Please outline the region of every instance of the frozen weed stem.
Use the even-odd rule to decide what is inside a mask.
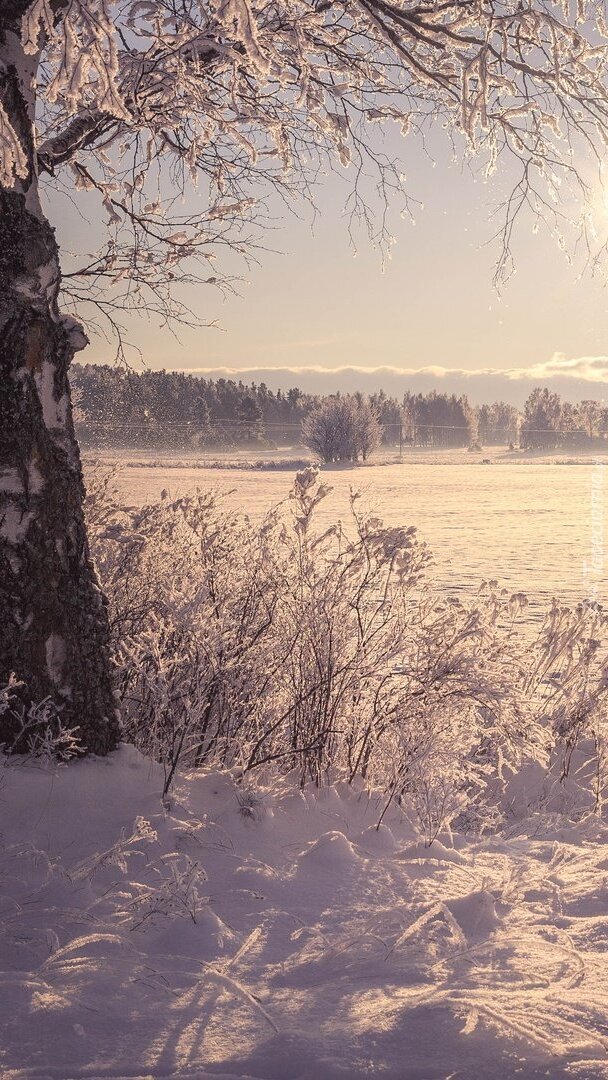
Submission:
[[[314,468],[298,472],[289,500],[271,510],[259,527],[227,507],[222,495],[206,491],[136,509],[123,508],[102,476],[90,485],[89,518],[96,557],[109,603],[125,737],[164,765],[166,797],[179,767],[220,765],[244,774],[259,768],[296,772],[300,783],[322,784],[331,775],[379,788],[415,816],[427,845],[454,822],[475,832],[496,828],[504,818],[504,791],[521,768],[533,763],[565,782],[575,753],[588,754],[585,807],[601,806],[606,779],[605,748],[606,682],[601,641],[607,620],[597,608],[564,609],[555,602],[538,632],[522,629],[523,594],[507,596],[492,582],[483,586],[472,606],[436,592],[424,576],[430,556],[413,528],[389,528],[362,507],[358,494],[352,491],[349,521],[318,531],[315,510],[331,493]]]

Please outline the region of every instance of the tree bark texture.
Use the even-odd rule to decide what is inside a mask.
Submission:
[[[41,212],[38,198],[33,127],[35,57],[25,56],[20,47],[21,0],[10,0],[0,7],[0,102],[11,119],[28,159],[28,175],[16,178],[11,190],[0,188],[0,688],[13,672],[22,685],[18,695],[22,711],[50,697],[64,726],[78,728],[77,736],[86,751],[103,754],[115,747],[119,732],[110,671],[107,611],[90,556],[83,516],[84,487],[80,458],[72,421],[68,372],[74,354],[87,340],[77,321],[59,312],[60,268],[55,234]],[[26,750],[26,740],[20,737],[19,709],[0,714],[0,742],[15,750]]]

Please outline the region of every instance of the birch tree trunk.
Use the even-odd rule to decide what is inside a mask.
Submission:
[[[51,697],[64,726],[77,727],[80,743],[90,752],[105,754],[117,744],[118,724],[110,674],[107,612],[91,561],[83,518],[84,490],[80,458],[72,421],[68,372],[74,353],[85,346],[88,339],[75,319],[61,315],[58,306],[60,271],[56,239],[39,206],[33,127],[34,93],[37,58],[23,54],[20,38],[20,22],[25,0],[4,0],[0,7],[0,105],[9,115],[23,151],[22,174],[10,190],[0,188],[0,687],[13,672],[23,685],[18,693],[26,714],[30,705]],[[14,741],[20,726],[14,711],[0,716],[0,742],[25,750],[24,739]]]

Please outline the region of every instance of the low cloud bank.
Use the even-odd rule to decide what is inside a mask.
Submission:
[[[470,369],[434,365],[423,367],[398,367],[393,365],[328,367],[323,365],[268,367],[193,367],[182,370],[208,378],[227,378],[258,383],[263,382],[274,390],[297,386],[305,392],[322,393],[344,392],[358,390],[370,393],[382,389],[388,394],[400,396],[407,390],[426,393],[432,390],[460,394],[466,393],[473,403],[501,399],[521,406],[533,387],[545,383],[565,398],[575,400],[587,398],[608,399],[608,356],[568,358],[563,353],[555,353],[548,361],[530,366],[501,369],[490,367]]]

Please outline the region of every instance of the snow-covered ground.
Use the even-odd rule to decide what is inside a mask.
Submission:
[[[531,612],[544,613],[553,596],[572,605],[592,595],[601,600],[608,595],[608,564],[596,538],[608,530],[606,467],[588,458],[569,468],[564,457],[557,463],[530,455],[515,457],[503,450],[500,467],[484,465],[481,457],[459,450],[437,454],[420,452],[416,460],[407,457],[402,464],[355,468],[334,467],[323,470],[323,479],[335,490],[318,511],[318,520],[328,526],[340,518],[348,520],[348,499],[351,486],[363,491],[364,499],[391,526],[415,525],[433,553],[432,579],[451,591],[474,597],[482,579],[495,578],[510,591],[524,591],[531,599]],[[233,504],[257,521],[276,503],[288,496],[297,469],[269,471],[201,468],[176,459],[141,467],[126,462],[117,484],[126,501],[137,504],[158,499],[163,488],[177,495],[200,487],[231,491]]]
[[[229,773],[182,776],[167,808],[160,803],[161,770],[124,745],[108,758],[49,768],[12,762],[1,770],[2,835],[0,846],[0,1075],[5,1079],[254,1077],[258,1080],[341,1080],[360,1077],[406,1080],[495,1080],[502,1077],[595,1080],[608,1077],[608,829],[592,817],[575,827],[559,816],[514,818],[508,835],[483,841],[447,836],[426,850],[397,808],[375,829],[382,803],[371,795],[339,785],[300,792],[286,779],[269,788],[238,785]]]
[[[254,447],[235,447],[229,450],[219,450],[212,447],[195,449],[185,446],[180,450],[168,450],[161,447],[122,447],[118,445],[94,448],[87,446],[83,451],[85,458],[113,463],[119,460],[141,468],[153,467],[244,468],[271,469],[276,466],[285,465],[290,461],[315,460],[315,455],[301,443],[269,449]],[[608,462],[608,443],[606,449],[524,450],[498,446],[483,447],[480,451],[471,452],[466,448],[411,447],[406,445],[399,450],[398,446],[383,447],[373,453],[366,462],[359,461],[358,469],[403,463],[407,465],[420,464],[448,465],[461,464],[475,465],[482,464],[546,464],[583,465],[598,461]],[[322,466],[329,470],[351,468],[347,465]]]

